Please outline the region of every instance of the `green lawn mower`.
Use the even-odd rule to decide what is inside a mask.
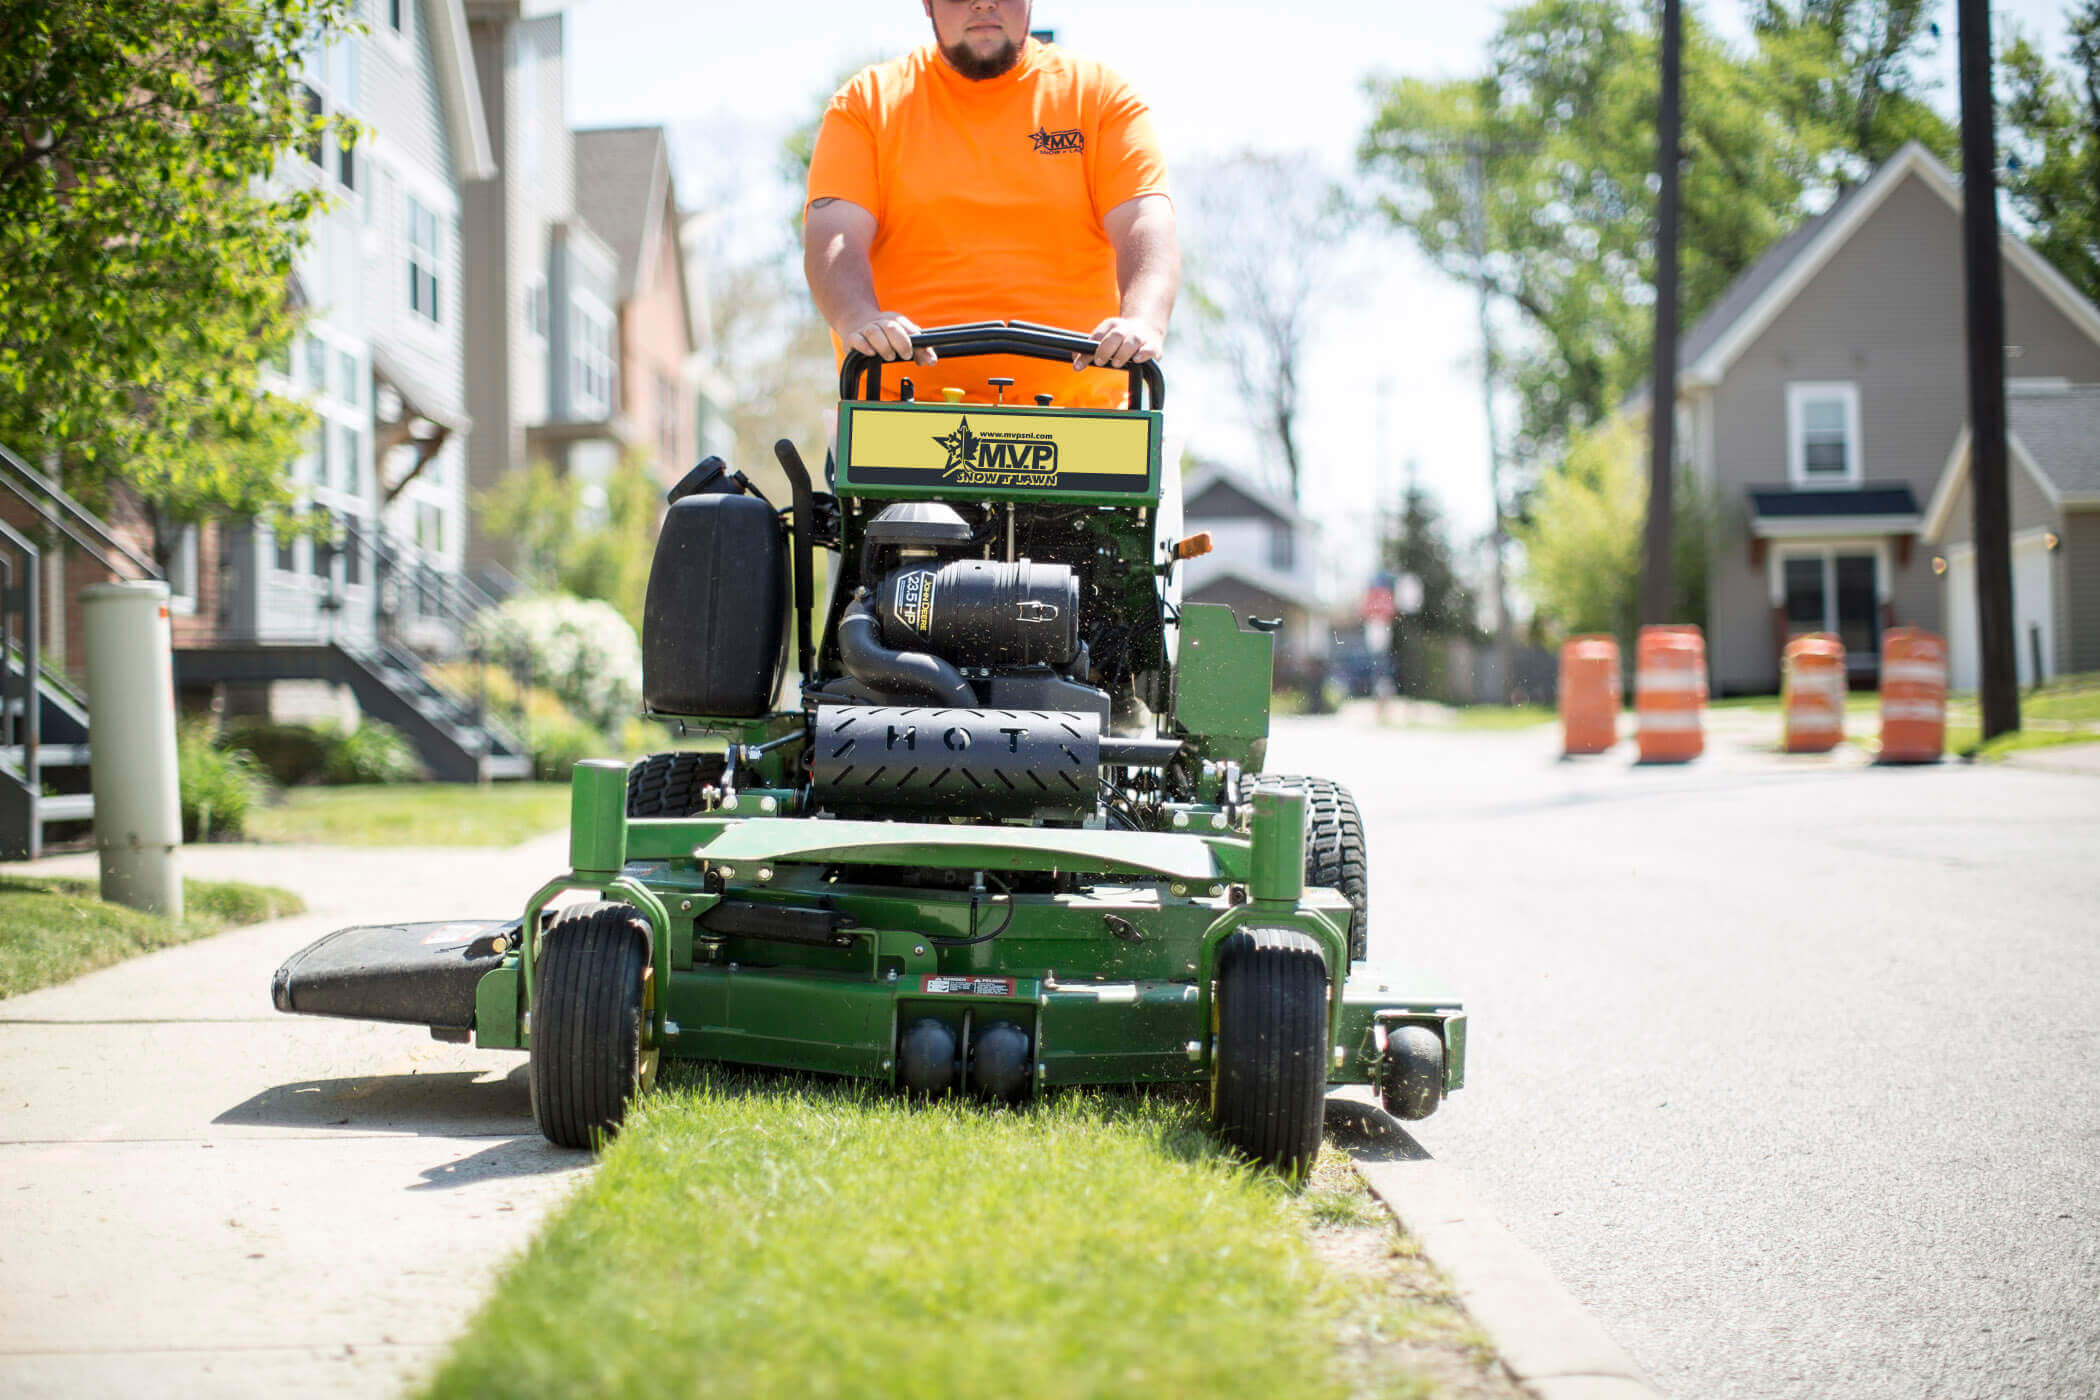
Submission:
[[[272,992],[281,1011],[424,1023],[439,1037],[529,1051],[533,1112],[549,1140],[582,1149],[610,1134],[666,1056],[877,1079],[914,1095],[972,1094],[1009,1102],[1058,1086],[1205,1082],[1223,1140],[1257,1161],[1297,1172],[1319,1151],[1326,1085],[1371,1082],[1396,1117],[1421,1120],[1464,1081],[1465,1018],[1458,999],[1414,971],[1366,963],[1368,857],[1356,803],[1333,780],[1265,774],[1274,624],[1181,600],[1177,566],[1208,543],[1183,537],[1178,474],[1160,463],[1164,380],[1156,363],[1128,369],[1129,410],[915,400],[908,378],[882,402],[883,363],[852,352],[842,367],[837,450],[820,493],[791,442],[775,447],[794,497],[783,510],[714,458],[675,487],[652,564],[643,641],[647,709],[718,746],[579,765],[573,778],[571,868],[535,892],[518,919],[346,929],[318,942],[278,970]],[[1092,355],[1085,336],[1021,323],[990,322],[925,331],[915,341],[943,357]],[[819,631],[813,557],[833,551]],[[791,642],[801,689],[781,695]]]

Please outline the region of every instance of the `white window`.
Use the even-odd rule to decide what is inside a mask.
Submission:
[[[525,321],[528,332],[535,340],[544,341],[548,333],[548,292],[545,278],[535,278],[527,287],[525,297]]]
[[[410,311],[436,324],[439,320],[439,239],[437,216],[411,194],[407,200],[408,290]]]
[[[1787,411],[1790,484],[1799,487],[1857,487],[1863,479],[1859,392],[1856,383],[1792,383],[1787,386]]]
[[[394,34],[405,35],[409,33],[413,21],[411,8],[412,0],[381,0],[385,11],[387,28]]]
[[[178,536],[168,561],[167,574],[171,609],[178,614],[189,615],[194,613],[197,600],[199,573],[199,527],[193,523],[184,527]]]
[[[579,303],[572,307],[571,331],[573,346],[573,390],[576,412],[596,417],[609,411],[612,396],[613,368],[611,316],[600,308]]]

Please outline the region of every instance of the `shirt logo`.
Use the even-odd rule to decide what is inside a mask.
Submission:
[[[1077,154],[1084,153],[1085,145],[1083,130],[1073,129],[1051,132],[1040,126],[1029,135],[1035,153],[1043,155]]]
[[[972,431],[964,417],[953,433],[933,439],[949,454],[942,473],[964,485],[1031,488],[1051,488],[1056,486],[1058,446],[1047,434],[1001,432],[982,434]]]

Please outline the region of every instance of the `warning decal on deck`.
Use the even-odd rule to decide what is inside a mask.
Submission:
[[[922,977],[921,990],[927,994],[1009,997],[1015,995],[1015,979],[999,977],[983,977],[929,975]]]

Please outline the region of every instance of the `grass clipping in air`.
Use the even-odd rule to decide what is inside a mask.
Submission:
[[[681,1070],[676,1088],[645,1098],[592,1181],[509,1273],[432,1386],[434,1396],[1099,1396],[1310,1397],[1365,1392],[1337,1356],[1336,1325],[1355,1302],[1311,1256],[1307,1229],[1357,1208],[1319,1180],[1303,1193],[1219,1153],[1191,1096],[1060,1093],[1012,1111],[956,1102],[919,1106],[883,1090],[791,1077]],[[1394,1374],[1370,1393],[1417,1394],[1417,1381]]]

